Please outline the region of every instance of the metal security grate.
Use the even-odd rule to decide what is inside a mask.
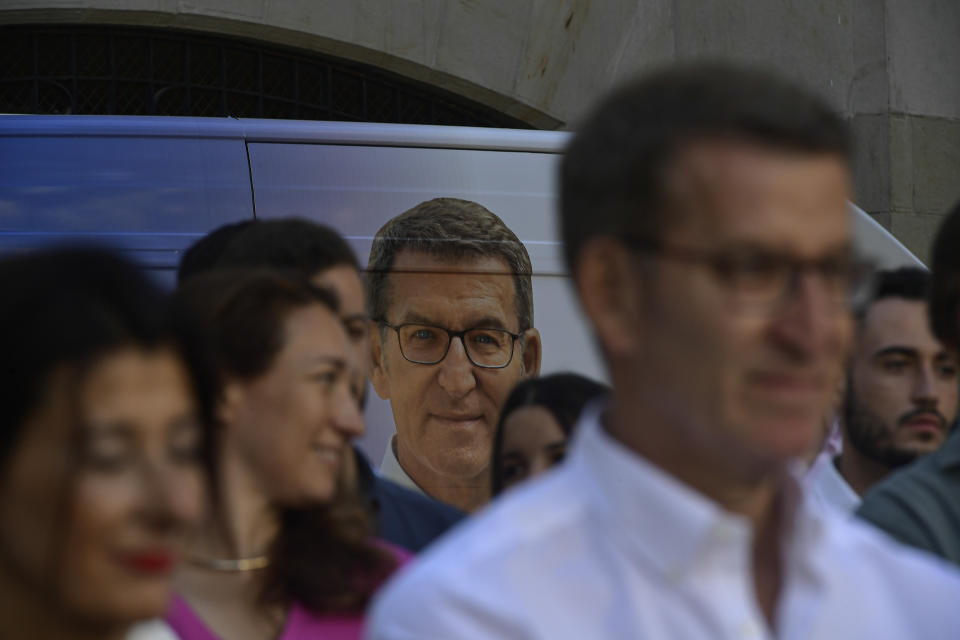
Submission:
[[[278,46],[219,36],[144,28],[30,25],[0,26],[0,113],[224,116],[530,128],[526,123],[446,91],[409,80],[376,68]]]

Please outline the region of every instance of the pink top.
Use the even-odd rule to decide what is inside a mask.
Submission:
[[[277,640],[302,640],[309,639],[340,640],[358,640],[362,637],[364,618],[362,614],[346,615],[314,614],[295,602],[290,607],[285,625]],[[222,640],[211,631],[183,598],[174,594],[165,618],[166,621],[181,640]],[[410,552],[377,540],[377,544],[384,546],[395,556],[398,568],[404,565],[411,557]]]
[[[322,638],[326,640],[359,640],[362,635],[364,621],[362,615],[348,616],[318,616],[309,612],[295,602],[290,608],[285,626],[277,640],[301,640],[309,638]],[[166,616],[166,621],[181,640],[222,640],[211,631],[206,626],[183,598],[175,595],[172,600]]]

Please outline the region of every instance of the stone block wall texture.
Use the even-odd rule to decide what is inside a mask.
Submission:
[[[960,198],[960,4],[954,0],[4,0],[0,5],[0,23],[46,22],[134,24],[206,31],[279,43],[371,64],[458,93],[542,128],[571,128],[595,100],[619,80],[674,60],[721,57],[772,67],[816,89],[850,120],[857,137],[855,176],[858,203],[895,234],[922,259],[927,259],[929,243],[945,210]]]

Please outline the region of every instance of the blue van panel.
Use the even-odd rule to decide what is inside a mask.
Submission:
[[[244,140],[239,137],[189,137],[181,134],[164,137],[162,129],[151,134],[89,135],[81,127],[70,132],[23,135],[25,130],[0,129],[0,252],[28,249],[68,241],[111,245],[134,254],[135,259],[152,269],[168,270],[176,268],[182,250],[209,230],[228,222],[253,216],[252,195]]]

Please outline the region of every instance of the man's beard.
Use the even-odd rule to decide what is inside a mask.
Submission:
[[[913,410],[900,417],[895,425],[888,425],[865,406],[860,405],[854,392],[852,382],[848,380],[844,405],[844,426],[849,444],[861,455],[891,470],[906,466],[927,452],[898,447],[893,441],[896,429],[913,415]],[[935,410],[924,409],[916,412],[941,414]]]

